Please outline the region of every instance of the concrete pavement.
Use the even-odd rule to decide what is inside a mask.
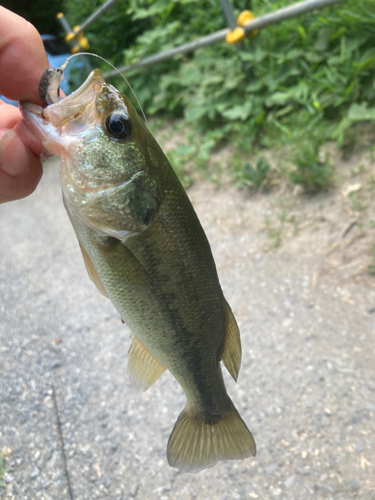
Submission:
[[[256,200],[243,200],[234,190],[218,191],[207,186],[194,188],[190,192],[212,246],[224,292],[239,322],[243,348],[243,360],[239,380],[236,385],[225,372],[228,391],[254,435],[258,449],[257,458],[223,463],[194,475],[169,468],[165,456],[168,437],[184,403],[184,394],[168,372],[146,393],[138,394],[130,387],[126,371],[129,331],[109,301],[102,297],[88,278],[74,233],[62,205],[56,160],[46,166],[45,176],[36,192],[27,199],[0,206],[0,449],[5,461],[4,489],[0,487],[0,498],[19,500],[41,499],[45,500],[142,499],[178,500],[208,499],[229,500],[278,498],[283,499],[375,499],[375,291],[374,287],[348,283],[340,287],[320,273],[321,257],[311,252],[281,251],[266,253],[260,250],[266,235],[252,229],[251,223],[238,223],[242,216],[262,217]]]

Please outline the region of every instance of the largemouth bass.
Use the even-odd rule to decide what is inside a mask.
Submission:
[[[147,390],[167,368],[185,392],[187,402],[173,429],[168,442],[167,455],[169,464],[183,471],[197,471],[211,466],[222,459],[242,459],[255,454],[255,441],[228,395],[223,380],[220,359],[236,381],[241,363],[241,347],[238,326],[221,289],[209,243],[186,193],[161,149],[127,98],[105,82],[99,70],[94,70],[83,85],[69,96],[44,108],[28,102],[21,103],[23,116],[32,131],[42,142],[47,150],[61,158],[60,177],[64,204],[78,239],[89,275],[101,293],[110,299],[132,332],[128,368],[132,381]]]

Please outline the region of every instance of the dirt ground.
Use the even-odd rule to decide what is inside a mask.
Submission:
[[[196,192],[209,192],[213,195],[208,197],[206,211],[208,221],[211,213],[211,222],[220,223],[212,208],[212,199],[220,207],[227,207],[226,212],[221,208],[222,216],[226,222],[231,219],[231,226],[243,229],[250,227],[261,236],[254,246],[254,252],[261,251],[288,252],[298,254],[314,254],[321,257],[320,267],[315,272],[314,282],[319,276],[331,279],[337,286],[348,282],[359,283],[371,287],[375,285],[375,154],[369,148],[363,148],[344,159],[335,144],[328,144],[325,148],[336,171],[330,189],[317,194],[305,193],[301,186],[294,186],[287,182],[281,182],[279,187],[275,187],[265,192],[257,192],[247,189],[239,190],[234,187],[217,190],[218,196],[214,195],[215,188],[209,185],[195,186],[192,190],[193,199]],[[271,152],[265,155],[270,164],[276,165],[275,154]]]
[[[184,402],[184,394],[168,372],[144,394],[136,394],[130,387],[126,372],[129,333],[111,304],[96,291],[86,274],[75,236],[62,206],[55,160],[46,166],[44,177],[36,192],[28,199],[0,206],[0,450],[6,472],[0,470],[0,498],[16,500],[47,499],[179,500],[306,499],[375,499],[375,274],[375,162],[370,147],[356,151],[345,161],[333,145],[327,145],[336,172],[333,187],[326,192],[311,196],[285,182],[264,193],[240,190],[232,184],[220,187],[206,180],[197,181],[188,192],[212,246],[222,287],[240,325],[243,350],[242,367],[237,385],[225,374],[228,391],[257,441],[258,454],[254,459],[222,463],[197,474],[184,474],[168,467],[165,455],[167,439]]]

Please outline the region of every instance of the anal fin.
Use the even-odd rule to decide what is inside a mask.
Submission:
[[[82,246],[80,244],[80,247],[83,257],[86,268],[87,271],[90,278],[96,286],[100,293],[107,298],[108,298],[108,296],[101,282],[93,264],[89,256]]]
[[[158,361],[137,337],[132,333],[132,342],[129,351],[128,370],[131,381],[135,387],[146,390],[157,381],[166,369],[164,365]]]
[[[239,371],[241,363],[241,352],[242,354],[240,335],[238,326],[231,309],[225,298],[223,298],[224,304],[225,331],[224,338],[224,344],[221,358],[225,366],[235,381],[237,381]]]

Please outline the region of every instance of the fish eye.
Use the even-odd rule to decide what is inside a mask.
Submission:
[[[105,126],[111,138],[119,140],[123,140],[128,138],[131,134],[132,130],[132,123],[130,119],[126,114],[118,112],[111,112],[106,118],[105,122]]]

